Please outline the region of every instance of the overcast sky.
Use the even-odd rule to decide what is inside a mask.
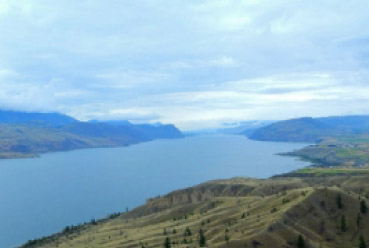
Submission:
[[[303,116],[317,116],[355,114],[369,114],[369,0],[340,1],[318,0],[160,0],[0,0],[0,108],[31,111],[55,111],[65,113],[82,120],[93,119],[126,119],[138,122],[156,122],[173,123],[185,130],[220,126],[224,123],[260,119],[282,119]]]

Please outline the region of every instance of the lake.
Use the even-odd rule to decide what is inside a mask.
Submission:
[[[173,140],[160,140],[138,144],[129,147],[113,148],[90,149],[44,154],[40,158],[11,160],[0,160],[0,248],[7,248],[22,244],[28,240],[51,234],[59,231],[68,225],[76,224],[96,218],[104,217],[109,213],[125,211],[126,207],[131,208],[144,203],[147,198],[167,193],[174,190],[195,185],[209,180],[235,177],[239,176],[265,178],[306,166],[308,163],[293,158],[275,155],[279,152],[285,152],[304,147],[306,144],[267,142],[252,141],[242,136],[224,135],[206,135]]]

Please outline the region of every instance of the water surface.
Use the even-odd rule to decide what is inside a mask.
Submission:
[[[59,231],[67,225],[76,224],[95,218],[101,218],[112,212],[125,211],[126,207],[132,208],[145,202],[146,198],[164,194],[173,190],[198,184],[213,179],[227,178],[239,176],[266,178],[276,174],[287,172],[307,165],[307,163],[288,157],[277,156],[276,153],[289,151],[306,146],[302,144],[251,141],[242,136],[222,135],[212,135],[173,140],[160,140],[138,144],[130,147],[114,148],[91,149],[45,154],[38,158],[34,159],[0,160],[0,248],[6,248],[16,246],[29,240]]]

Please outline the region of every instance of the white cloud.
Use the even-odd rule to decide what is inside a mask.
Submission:
[[[248,119],[277,119],[300,116],[357,113],[369,113],[363,106],[368,103],[369,61],[369,32],[364,28],[369,21],[369,3],[365,0],[339,2],[331,0],[296,1],[288,0],[265,1],[261,0],[208,0],[204,1],[186,0],[175,1],[163,0],[94,1],[0,0],[0,107],[17,109],[66,112],[80,119],[93,118],[126,118],[152,121],[173,122],[184,128],[194,128],[207,125],[216,126],[224,122]]]

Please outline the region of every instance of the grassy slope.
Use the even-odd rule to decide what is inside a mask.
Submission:
[[[148,200],[147,204],[127,213],[114,218],[83,226],[79,230],[57,234],[30,246],[31,247],[129,247],[163,247],[163,242],[167,236],[176,244],[172,247],[199,247],[197,241],[199,228],[203,229],[207,240],[208,247],[256,247],[259,242],[264,247],[296,247],[297,236],[301,234],[305,237],[308,247],[357,247],[359,235],[363,234],[369,238],[369,213],[360,215],[362,219],[359,226],[355,223],[360,212],[360,197],[369,196],[369,176],[332,176],[330,177],[294,178],[284,178],[264,180],[244,179],[238,179],[215,181],[190,188],[174,192],[162,197]],[[343,214],[346,218],[347,228],[344,232],[340,230],[340,222]],[[343,208],[338,208],[336,201],[338,193],[342,196]],[[192,232],[192,236],[184,237],[184,231],[188,226]],[[224,239],[229,236],[229,243]]]

